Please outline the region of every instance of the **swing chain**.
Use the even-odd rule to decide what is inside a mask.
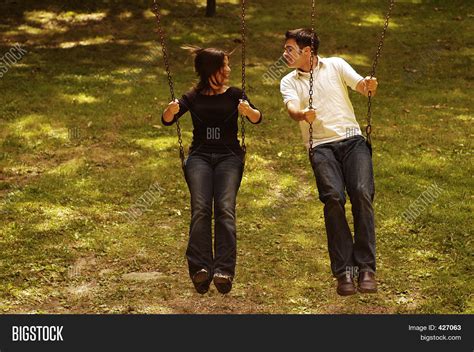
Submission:
[[[309,109],[313,109],[313,90],[314,72],[313,68],[314,60],[314,31],[315,9],[315,0],[312,0],[311,19],[311,44],[310,67],[309,90]],[[309,125],[309,153],[312,160],[313,154],[313,125],[312,121]]]
[[[376,70],[381,53],[385,38],[386,33],[391,15],[392,10],[395,2],[394,0],[390,0],[389,8],[386,15],[385,20],[384,26],[381,34],[378,46],[373,62],[370,78],[372,78],[375,76]],[[372,102],[372,93],[370,90],[368,93],[368,104],[367,119],[366,134],[367,142],[371,147],[371,135],[372,129],[371,122],[371,118],[372,110],[371,112]]]
[[[246,13],[245,0],[242,0],[241,7],[241,23],[242,57],[242,100],[246,99],[246,28],[245,19]],[[241,113],[240,117],[241,123],[241,146],[244,153],[246,152],[245,135],[245,122],[244,117]]]
[[[155,15],[162,51],[167,77],[171,98],[172,102],[175,100],[175,96],[173,83],[171,73],[168,54],[166,49],[165,34],[161,25],[161,17],[159,7],[156,0],[154,0],[152,10]],[[181,161],[181,165],[184,170],[184,164],[185,154],[183,145],[180,125],[178,120],[176,120],[176,125],[178,138],[179,148],[179,154]]]

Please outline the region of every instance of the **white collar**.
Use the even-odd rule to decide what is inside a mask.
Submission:
[[[305,77],[305,78],[310,76],[310,72],[305,72],[300,70],[300,69],[296,69],[295,68],[294,73],[295,78],[299,79],[301,77]],[[318,63],[313,72],[318,71],[323,63],[323,60],[325,60],[318,55],[317,57],[318,59]]]

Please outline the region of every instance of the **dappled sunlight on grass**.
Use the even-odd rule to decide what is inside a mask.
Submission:
[[[46,208],[44,202],[26,201],[17,204],[16,209],[17,212],[23,212],[28,214],[29,226],[21,229],[24,231],[22,231],[17,228],[6,226],[2,228],[5,234],[4,240],[16,242],[20,240],[28,242],[33,242],[37,240],[41,240],[42,235],[52,234],[64,228],[67,224],[78,216],[78,213],[70,207],[50,204]],[[26,236],[29,234],[35,236]],[[23,236],[19,236],[21,232]]]
[[[258,198],[254,198],[253,201],[252,207],[256,209],[261,208],[266,208],[272,205],[278,198],[264,197],[256,197]]]
[[[73,11],[64,12],[58,13],[46,11],[26,11],[24,17],[27,21],[29,21],[41,24],[49,24],[53,21],[71,23],[76,23],[95,22],[103,20],[107,16],[106,12],[84,13],[77,13]]]
[[[114,39],[113,36],[105,36],[101,37],[90,37],[92,38],[85,39],[78,41],[71,41],[63,42],[58,45],[58,47],[64,49],[68,49],[73,48],[79,46],[86,46],[103,44],[111,42]]]
[[[367,14],[355,13],[351,13],[350,16],[351,18],[357,17],[357,19],[350,24],[360,27],[377,27],[382,28],[384,24],[385,20],[385,13],[377,14],[371,13]],[[399,28],[399,26],[396,19],[392,18],[390,21],[390,29],[395,29]],[[386,9],[384,8],[380,10],[386,11]]]
[[[201,33],[194,32],[190,33],[186,33],[186,35],[169,35],[170,41],[182,42],[183,41],[189,41],[194,45],[196,45],[200,43],[205,43],[208,41],[208,37],[210,34],[204,31]],[[214,36],[214,40],[221,37],[219,36],[221,35],[216,34]]]
[[[53,28],[49,28],[47,29],[35,27],[29,25],[23,24],[25,25],[21,25],[15,30],[11,30],[6,32],[5,35],[7,36],[23,34],[26,35],[43,35],[47,33],[51,34],[56,33],[63,33],[67,31],[67,27],[61,26],[57,26]]]
[[[64,128],[55,128],[48,120],[48,116],[36,114],[31,114],[22,117],[15,121],[8,123],[8,128],[13,134],[3,137],[5,138],[3,142],[4,145],[19,143],[26,147],[30,148],[35,147],[44,142],[43,136],[46,139],[51,138],[57,141],[65,141],[68,137],[68,131]]]
[[[119,89],[117,88],[113,90],[114,95],[115,94],[126,95],[131,95],[133,92],[133,88],[129,86],[121,89]]]
[[[286,175],[281,176],[278,181],[281,186],[283,189],[287,189],[298,185],[298,181],[295,177],[295,176],[290,174],[286,174]]]
[[[304,247],[314,244],[314,238],[311,236],[312,235],[299,233],[294,236],[292,236],[292,241],[294,241],[298,243],[300,245]],[[327,261],[328,260],[324,260],[325,264]]]
[[[252,165],[259,165],[263,168],[269,164],[271,162],[266,159],[262,157],[258,154],[257,153],[253,153],[251,154],[246,156],[246,159],[247,157],[250,163],[251,161]]]
[[[439,252],[435,251],[436,250],[424,249],[417,249],[408,253],[406,260],[411,261],[409,260],[414,260],[422,262],[430,261],[434,261],[435,262],[443,259]],[[420,273],[425,273],[425,268],[422,266],[419,267]]]
[[[5,176],[16,176],[33,175],[37,175],[40,170],[39,168],[35,166],[23,165],[19,164],[21,165],[7,166],[3,167],[3,171],[2,171]]]
[[[60,33],[65,33],[70,30],[70,26],[87,24],[91,22],[98,22],[103,20],[106,16],[106,12],[92,13],[76,13],[72,11],[58,13],[47,11],[27,11],[24,16],[27,23],[19,25],[16,29],[6,31],[5,36],[27,35],[38,36],[57,34]]]
[[[37,124],[41,123],[41,121],[47,120],[47,119],[46,115],[38,114],[31,114],[23,116],[16,121],[12,123],[11,123],[9,127],[16,132],[24,133],[36,128]]]
[[[462,115],[458,115],[454,117],[456,119],[462,121],[468,122],[472,122],[473,118],[474,119],[473,115],[469,115],[461,114]]]
[[[73,81],[76,83],[88,83],[107,82],[122,83],[122,82],[117,82],[114,80],[118,80],[113,75],[104,73],[102,74],[95,74],[97,75],[92,74],[87,76],[78,74],[72,74],[62,73],[54,77],[58,80]],[[128,83],[128,81],[122,81],[124,83]]]
[[[50,169],[45,173],[55,175],[53,174],[67,176],[69,175],[74,176],[86,163],[87,162],[85,157],[77,157],[79,158],[74,158],[63,163],[53,168]]]
[[[163,136],[159,138],[147,138],[135,139],[134,142],[135,143],[140,146],[149,149],[159,151],[165,150],[176,147],[176,137],[165,137]]]
[[[244,172],[242,183],[245,183],[247,189],[254,189],[253,193],[261,192],[265,191],[260,187],[268,182],[268,177],[269,173],[267,172],[261,172],[257,173],[253,172]],[[247,192],[247,190],[242,188],[241,192]]]
[[[89,95],[82,93],[78,93],[80,94],[62,94],[62,97],[65,101],[73,103],[82,104],[89,104],[96,103],[100,101],[100,98],[97,98],[91,95]]]
[[[152,10],[148,9],[143,11],[143,14],[146,19],[155,19],[155,15]],[[169,9],[161,8],[160,9],[160,14],[162,17],[167,16],[169,15],[171,11]]]
[[[112,75],[122,75],[124,76],[136,74],[140,74],[143,70],[142,68],[137,68],[129,67],[127,68],[122,68],[111,72]],[[129,83],[128,80],[127,83]]]
[[[133,13],[130,11],[124,11],[117,15],[117,18],[121,19],[119,20],[124,20],[129,19],[133,17]]]
[[[69,207],[53,205],[49,205],[47,208],[43,207],[41,203],[39,203],[41,216],[45,218],[42,222],[38,223],[33,226],[33,230],[40,232],[56,230],[60,229],[71,220],[76,216],[76,212]],[[33,206],[30,202],[29,207]]]
[[[371,59],[365,55],[357,54],[353,54],[337,53],[333,56],[343,57],[347,62],[349,62],[354,65],[361,66],[369,67],[373,64],[372,63]]]

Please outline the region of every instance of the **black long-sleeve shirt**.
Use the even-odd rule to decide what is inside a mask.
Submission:
[[[198,151],[213,153],[223,153],[231,151],[238,153],[240,149],[238,137],[238,107],[239,101],[242,97],[242,90],[235,87],[229,87],[224,93],[213,95],[204,95],[194,90],[188,92],[179,99],[179,112],[176,114],[171,122],[165,122],[162,116],[162,123],[167,126],[172,125],[183,115],[190,110],[193,124],[193,139],[190,151]],[[254,105],[245,97],[252,108],[256,109]],[[259,119],[255,124],[261,123],[262,118],[262,114]],[[246,118],[252,123],[250,119]]]

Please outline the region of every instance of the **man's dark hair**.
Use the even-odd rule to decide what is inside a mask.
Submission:
[[[286,40],[290,39],[294,39],[300,49],[302,49],[307,46],[311,47],[311,29],[305,28],[297,28],[299,29],[289,30],[285,33]],[[319,38],[316,32],[314,32],[313,41],[313,50],[315,55],[318,54],[319,45],[320,43]]]

